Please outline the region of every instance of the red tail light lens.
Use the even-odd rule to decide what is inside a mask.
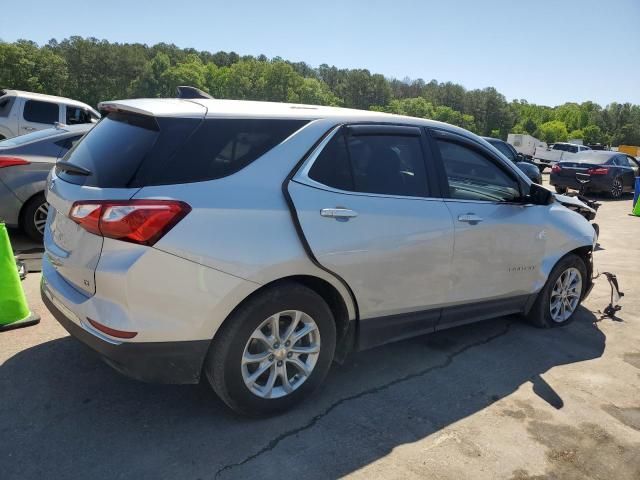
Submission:
[[[551,169],[552,173],[559,173],[562,169],[562,167],[558,164],[554,164]]]
[[[0,168],[11,167],[9,166],[26,165],[30,163],[30,162],[24,159],[18,157],[6,156],[0,156]]]
[[[587,173],[591,175],[606,175],[609,173],[609,169],[605,167],[598,167],[596,168],[591,168],[587,170]]]
[[[106,237],[149,246],[153,245],[191,211],[191,207],[183,202],[167,200],[132,200],[126,201],[77,202],[73,204],[69,217],[89,232]]]

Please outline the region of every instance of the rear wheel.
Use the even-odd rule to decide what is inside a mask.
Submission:
[[[545,285],[538,295],[532,308],[526,318],[537,327],[544,328],[563,326],[571,322],[580,303],[587,284],[587,271],[584,261],[576,255],[570,254],[561,259],[553,269]]]
[[[617,199],[621,198],[623,193],[623,183],[622,178],[618,177],[614,177],[611,188],[609,193],[612,198]]]
[[[566,194],[569,188],[560,186],[555,186],[555,189],[556,193],[561,194]]]
[[[47,202],[43,193],[33,196],[24,206],[22,212],[21,224],[24,232],[32,239],[39,242],[42,241],[48,213],[49,205]]]
[[[329,370],[334,355],[336,334],[333,316],[326,302],[314,291],[293,282],[276,286],[258,294],[239,307],[227,320],[215,338],[205,364],[205,372],[212,387],[222,400],[236,412],[247,415],[263,415],[283,411],[302,401],[321,384]]]

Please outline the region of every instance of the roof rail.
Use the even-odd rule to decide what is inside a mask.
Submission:
[[[184,99],[195,99],[199,98],[204,99],[211,99],[215,98],[203,91],[195,87],[189,86],[177,86],[177,98]]]

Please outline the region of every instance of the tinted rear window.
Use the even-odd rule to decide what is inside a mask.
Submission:
[[[581,163],[598,164],[604,164],[608,162],[615,155],[610,152],[588,150],[586,151],[580,152],[570,159],[566,160],[569,162]]]
[[[105,188],[119,188],[195,182],[224,177],[240,170],[261,156],[308,122],[299,120],[232,119],[157,118],[127,113],[111,113],[105,118],[68,152],[64,160],[90,170],[92,174],[88,176],[73,175],[58,169],[57,173],[64,180],[74,183]]]

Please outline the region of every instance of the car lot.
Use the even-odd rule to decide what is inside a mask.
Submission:
[[[596,268],[617,273],[626,296],[619,320],[600,319],[599,311],[607,305],[610,287],[601,278],[573,324],[563,329],[538,331],[509,316],[390,345],[350,356],[343,366],[334,366],[321,392],[300,408],[278,417],[253,420],[232,415],[206,386],[165,386],[142,384],[117,374],[66,333],[44,309],[38,294],[39,273],[30,274],[24,284],[32,309],[43,315],[40,326],[0,334],[0,458],[3,478],[230,478],[300,476],[307,478],[333,478],[346,475],[355,478],[600,478],[639,479],[640,471],[640,300],[632,285],[640,285],[639,256],[640,219],[630,216],[631,200],[604,201],[596,219],[601,227],[600,249],[595,254]]]

